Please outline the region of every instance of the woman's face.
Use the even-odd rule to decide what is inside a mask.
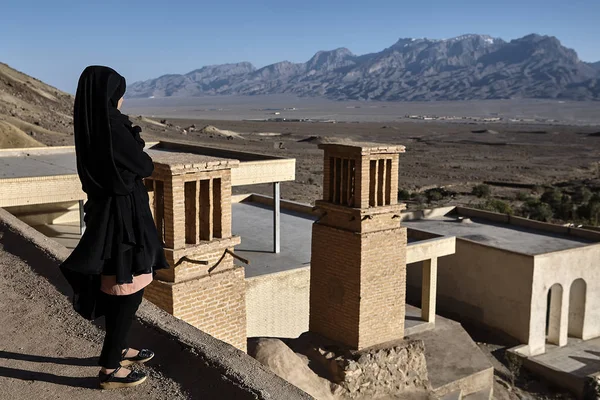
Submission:
[[[122,98],[120,98],[117,105],[117,109],[119,109],[120,110],[122,106],[124,100],[123,96]]]

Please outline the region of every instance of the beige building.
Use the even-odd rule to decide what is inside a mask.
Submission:
[[[235,247],[240,244],[240,237],[232,234],[232,185],[244,186],[262,183],[273,183],[274,200],[268,218],[273,225],[268,235],[268,253],[277,254],[280,250],[279,182],[295,179],[295,160],[169,142],[149,143],[146,151],[152,156],[155,166],[153,175],[145,181],[149,193],[151,208],[158,230],[164,241],[166,257],[172,268],[158,272],[156,278],[145,292],[145,297],[166,311],[209,334],[242,350],[246,350],[246,289],[244,265],[247,260],[236,255]],[[48,236],[56,239],[71,249],[76,245],[84,228],[83,224],[82,203],[86,197],[76,174],[74,147],[0,150],[0,158],[4,166],[0,174],[0,205]],[[243,261],[242,265],[233,263],[236,258]]]
[[[455,207],[419,213],[408,213],[403,216],[403,224],[416,234],[434,237],[456,236],[456,253],[439,260],[437,287],[439,309],[460,319],[473,320],[498,329],[515,338],[524,345],[518,352],[532,357],[545,352],[547,343],[558,346],[566,346],[570,337],[588,340],[600,336],[600,243],[600,232],[565,227],[514,217],[460,207]],[[409,264],[407,282],[409,300],[418,304],[422,280],[420,264]]]

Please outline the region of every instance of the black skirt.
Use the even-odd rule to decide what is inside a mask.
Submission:
[[[100,287],[100,275],[115,275],[117,284],[131,283],[134,276],[147,273],[155,273],[156,270],[169,268],[164,252],[164,244],[158,233],[150,210],[148,193],[141,179],[136,179],[133,191],[125,196],[113,196],[90,198],[84,205],[86,229],[80,241],[69,257],[61,264],[60,269],[74,290],[74,309],[89,320],[99,316],[98,310],[94,311],[94,306]]]

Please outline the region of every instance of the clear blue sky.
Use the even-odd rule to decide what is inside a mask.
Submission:
[[[378,51],[393,44],[400,37],[448,38],[467,33],[487,34],[509,40],[534,32],[556,36],[568,47],[575,49],[583,61],[600,61],[600,0],[418,0],[414,1],[394,0],[306,0],[302,1],[244,0],[195,1],[179,0],[100,0],[4,0],[0,16],[0,61],[64,90],[74,92],[80,71],[89,64],[102,64],[114,67],[131,82],[152,78],[168,73],[185,73],[205,65],[244,61],[249,61],[258,67],[282,60],[301,62],[308,60],[316,51],[345,47],[358,54]]]

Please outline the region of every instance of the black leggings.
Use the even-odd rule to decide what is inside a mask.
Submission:
[[[122,296],[115,296],[100,292],[101,300],[105,309],[105,323],[106,333],[103,348],[99,360],[99,365],[108,369],[116,369],[120,364],[122,357],[122,351],[127,347],[127,337],[133,321],[136,312],[141,302],[143,295],[143,289],[133,294]]]

